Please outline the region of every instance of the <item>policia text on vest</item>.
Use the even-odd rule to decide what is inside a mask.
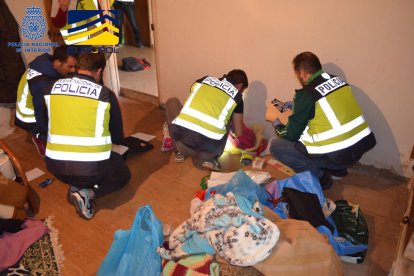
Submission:
[[[52,94],[73,95],[86,97],[94,99],[99,99],[100,94],[102,86],[94,83],[87,80],[83,80],[78,78],[71,79],[62,79],[56,82],[53,87],[51,93]]]

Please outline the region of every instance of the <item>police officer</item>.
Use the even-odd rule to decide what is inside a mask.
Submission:
[[[35,58],[29,65],[27,70],[21,77],[17,91],[16,117],[15,124],[33,134],[32,140],[40,155],[44,156],[47,130],[47,119],[44,106],[44,95],[48,92],[47,90],[52,83],[58,79],[76,71],[77,67],[77,54],[68,53],[66,45],[62,45],[54,49],[53,55],[45,53]]]
[[[332,176],[347,176],[347,168],[357,162],[363,154],[375,146],[376,142],[375,137],[363,115],[361,108],[354,97],[350,86],[340,78],[323,71],[321,64],[317,56],[310,52],[304,52],[297,55],[293,60],[293,66],[296,77],[303,88],[295,91],[294,104],[293,114],[289,116],[285,131],[279,131],[281,139],[276,139],[271,143],[270,150],[273,156],[292,168],[297,172],[308,170],[313,171],[320,180],[322,188],[327,189],[332,185]]]
[[[177,98],[169,99],[166,103],[166,107],[167,123],[169,123],[169,131],[174,143],[174,157],[176,162],[183,162],[186,157],[192,157],[195,166],[215,171],[221,171],[221,166],[218,160],[224,150],[229,132],[228,124],[232,121],[232,128],[231,135],[238,137],[242,135],[243,130],[243,116],[244,106],[242,94],[248,86],[248,81],[246,73],[238,68],[219,78],[208,76],[198,80],[191,86],[191,93],[183,107]]]
[[[68,197],[75,206],[79,215],[86,219],[91,219],[94,215],[92,202],[94,197],[118,190],[127,184],[131,175],[121,156],[115,152],[111,152],[112,143],[123,144],[123,133],[121,112],[115,94],[101,83],[102,73],[106,65],[105,53],[81,53],[79,57],[79,72],[70,78],[60,79],[53,84],[49,94],[45,96],[45,100],[49,116],[48,140],[46,150],[46,166],[60,180],[70,185]]]

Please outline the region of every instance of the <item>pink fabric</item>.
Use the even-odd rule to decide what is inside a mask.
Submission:
[[[245,125],[243,124],[243,135],[237,138],[233,138],[230,134],[228,138],[232,144],[233,145],[238,148],[241,149],[248,149],[254,147],[256,142],[256,137],[254,132],[249,128]]]
[[[44,235],[49,232],[49,229],[40,221],[29,218],[27,218],[22,226],[22,230],[16,233],[3,233],[0,237],[0,272],[15,264],[21,257],[24,253],[30,246]]]

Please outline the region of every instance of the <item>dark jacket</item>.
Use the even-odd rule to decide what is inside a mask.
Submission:
[[[39,138],[45,141],[46,140],[48,125],[47,117],[47,113],[46,107],[44,101],[44,95],[48,93],[50,88],[51,83],[52,83],[61,77],[59,73],[53,67],[53,63],[51,54],[44,53],[33,60],[29,65],[29,74],[31,69],[41,74],[32,78],[28,79],[28,83],[30,92],[32,94],[33,100],[34,111],[36,120],[36,127],[35,132],[39,134]]]
[[[22,58],[21,53],[16,52],[17,47],[8,47],[8,42],[20,42],[19,31],[19,26],[9,9],[4,0],[0,0],[0,53],[1,51],[0,60],[0,103],[16,103],[17,92],[16,93],[20,79],[25,70],[26,69]]]

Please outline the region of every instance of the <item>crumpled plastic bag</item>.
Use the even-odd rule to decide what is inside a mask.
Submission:
[[[335,211],[331,215],[338,229],[339,235],[350,241],[354,244],[368,244],[369,235],[368,228],[363,215],[358,205],[354,205],[350,204],[347,200],[335,200],[336,207]]]
[[[207,185],[209,189],[215,186],[229,182],[231,179],[236,173],[236,172],[225,173],[219,172],[212,172],[210,177],[207,181]],[[252,179],[256,184],[260,184],[265,183],[271,178],[271,176],[269,172],[259,171],[244,171],[244,173]]]
[[[163,235],[162,224],[155,216],[150,206],[147,205],[140,208],[137,212],[131,230],[117,230],[114,236],[114,240],[96,275],[102,276],[107,275],[159,275],[161,271],[161,258],[157,252],[157,248],[163,244],[164,240]]]
[[[205,202],[212,196],[211,194],[213,190],[219,194],[225,195],[229,192],[242,196],[249,200],[252,205],[258,202],[264,203],[268,200],[269,196],[266,192],[262,186],[258,185],[242,170],[238,170],[234,176],[226,184],[218,185],[208,189],[205,196]]]
[[[298,173],[282,180],[277,180],[274,182],[270,183],[265,187],[269,194],[271,194],[273,200],[276,200],[282,197],[282,193],[284,188],[286,187],[295,189],[299,191],[315,194],[317,196],[322,208],[326,203],[326,199],[320,186],[318,178],[310,171],[303,171],[305,172]],[[268,207],[284,219],[288,218],[288,211],[287,204],[283,202],[279,202],[276,206],[267,200],[260,202]]]

